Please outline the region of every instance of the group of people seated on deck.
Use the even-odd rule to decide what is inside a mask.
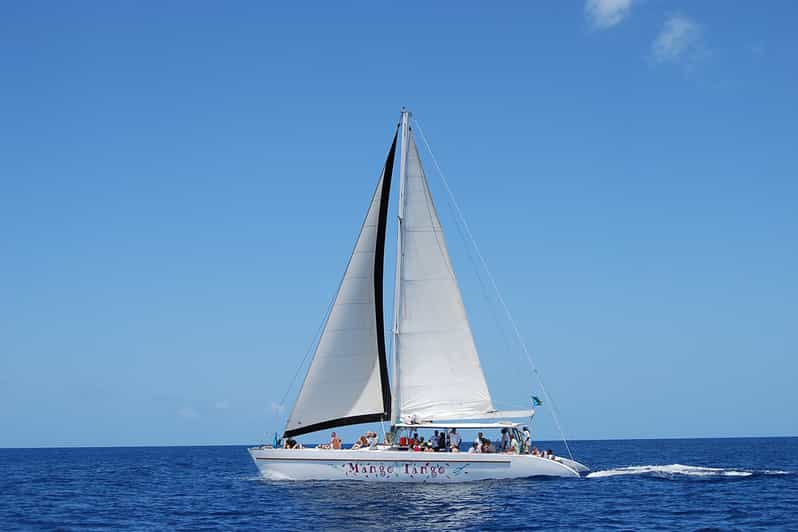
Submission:
[[[529,454],[554,460],[556,458],[552,450],[540,451],[535,447],[530,449],[531,443],[531,435],[528,427],[523,427],[523,431],[512,430],[508,428],[502,428],[501,433],[501,438],[497,445],[493,443],[490,439],[484,437],[482,432],[479,432],[468,452],[473,454],[488,453]]]
[[[539,450],[535,446],[530,453],[534,456],[538,456],[544,458],[555,460],[556,457],[551,449],[544,450]]]
[[[295,439],[291,438],[286,438],[283,442],[283,448],[286,449],[301,449],[303,448],[302,444],[296,441]]]
[[[459,452],[459,447],[463,439],[454,427],[447,432],[435,430],[433,435],[427,440],[422,436],[418,436],[418,432],[414,432],[410,438],[403,436],[399,438],[398,445],[400,449],[406,448],[411,451],[422,452]]]
[[[484,437],[482,432],[479,432],[468,452],[473,454],[490,453],[499,453],[522,454],[527,452],[531,437],[527,427],[524,427],[523,436],[507,428],[502,428],[501,433],[501,438],[498,443],[498,447],[489,439]]]
[[[522,431],[505,427],[501,429],[501,439],[495,443],[485,437],[482,432],[478,433],[468,452],[476,454],[486,453],[529,454],[543,458],[555,460],[556,457],[551,449],[540,450],[536,447],[531,447],[531,435],[529,429],[525,426]],[[433,435],[426,439],[415,431],[410,437],[402,436],[397,443],[399,448],[419,452],[459,452],[462,439],[456,428],[451,428],[447,431],[435,430]],[[351,449],[375,449],[379,442],[377,432],[369,431],[359,437]],[[329,444],[320,444],[316,448],[339,450],[343,448],[341,439],[332,431]],[[283,449],[301,449],[302,445],[292,438],[286,438],[283,443]]]
[[[352,449],[354,450],[364,448],[375,449],[378,443],[378,438],[376,432],[368,431],[359,437],[357,442],[353,444]]]
[[[379,442],[377,432],[369,431],[360,436],[356,442],[352,445],[351,449],[355,450],[363,448],[373,449],[376,448]],[[317,445],[317,449],[326,449],[339,450],[343,448],[341,439],[337,436],[336,432],[331,432],[330,441],[328,444],[321,444]]]

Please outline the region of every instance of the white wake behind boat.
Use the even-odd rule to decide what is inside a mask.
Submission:
[[[444,482],[540,476],[577,477],[588,467],[566,458],[546,458],[525,452],[507,453],[413,452],[407,445],[407,436],[419,430],[445,429],[476,430],[502,429],[521,439],[520,425],[508,420],[533,417],[534,409],[503,411],[495,409],[480,363],[472,333],[409,120],[409,113],[404,110],[353,252],[315,348],[315,352],[283,433],[286,440],[309,433],[355,424],[391,421],[391,430],[386,436],[386,443],[353,450],[317,448],[281,448],[262,446],[248,450],[264,478],[272,480],[356,480]],[[391,385],[384,330],[383,275],[388,207],[397,143],[399,148],[399,203],[392,342]]]

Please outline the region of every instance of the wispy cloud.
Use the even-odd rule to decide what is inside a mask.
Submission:
[[[601,30],[605,30],[617,25],[628,16],[632,6],[633,0],[586,0],[584,8],[585,14],[590,24],[595,28]]]
[[[652,57],[654,61],[660,63],[681,61],[685,60],[692,61],[700,54],[702,47],[702,31],[697,22],[690,18],[681,14],[672,14],[667,17],[663,26],[652,45]]]
[[[276,415],[281,415],[283,414],[285,410],[285,405],[274,402],[271,402],[270,409],[271,413],[275,414]]]

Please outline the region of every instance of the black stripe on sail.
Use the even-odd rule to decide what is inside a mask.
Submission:
[[[309,433],[343,426],[383,421],[384,416],[381,412],[374,414],[367,414],[340,418],[313,424],[291,430],[285,430],[283,437],[289,438]]]
[[[391,417],[391,397],[384,329],[384,297],[383,290],[384,256],[387,225],[387,219],[392,177],[398,133],[398,129],[393,139],[383,170],[375,250],[374,270],[373,274],[374,282],[375,310],[378,356],[380,372],[383,404],[383,412],[338,418],[285,431],[283,437],[288,438],[322,430],[349,425],[383,421]]]
[[[384,299],[383,288],[384,256],[387,225],[387,219],[393,170],[398,132],[396,132],[385,163],[378,221],[377,238],[375,249],[374,272],[374,285],[377,339],[383,401],[383,415],[385,419],[389,419],[391,415],[391,393],[389,381],[387,358],[384,329]]]

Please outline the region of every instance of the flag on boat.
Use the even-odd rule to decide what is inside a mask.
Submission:
[[[531,398],[533,406],[539,406],[543,404],[543,401],[538,397],[533,395]]]

